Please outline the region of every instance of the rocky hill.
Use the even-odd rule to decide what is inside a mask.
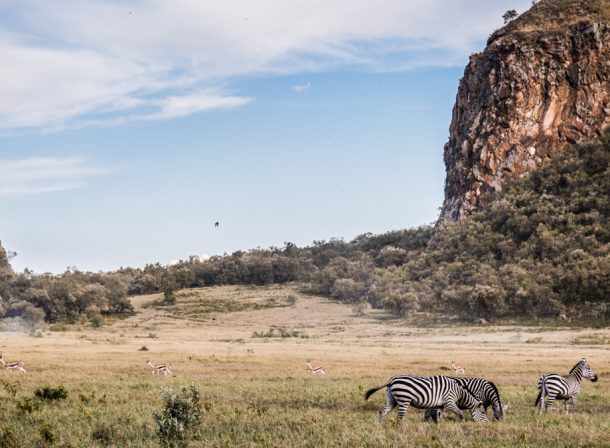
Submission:
[[[485,50],[472,56],[460,84],[453,112],[449,140],[443,149],[446,168],[445,199],[439,220],[465,222],[480,206],[481,194],[491,190],[500,191],[508,179],[520,176],[563,153],[568,146],[600,136],[610,121],[610,0],[541,0],[528,11],[492,35]]]

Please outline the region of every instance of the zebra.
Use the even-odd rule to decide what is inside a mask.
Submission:
[[[468,388],[473,394],[478,399],[482,402],[486,415],[488,406],[492,406],[495,421],[503,420],[505,412],[508,408],[508,404],[504,405],[502,404],[498,390],[494,383],[483,378],[453,377],[449,377],[461,385]],[[442,409],[427,409],[425,412],[424,420],[432,419],[436,422],[441,419]]]
[[[598,377],[592,370],[588,362],[587,358],[582,358],[570,371],[569,375],[563,376],[553,373],[546,373],[542,375],[538,381],[538,395],[535,402],[535,406],[540,408],[540,414],[550,409],[555,399],[563,399],[566,415],[568,412],[568,400],[571,399],[572,403],[572,411],[575,410],[581,387],[581,382],[582,378],[586,378],[593,382],[597,381]]]
[[[482,402],[473,395],[468,389],[449,377],[441,376],[433,376],[429,377],[401,375],[392,378],[385,384],[368,390],[365,395],[365,401],[374,393],[387,386],[387,403],[379,412],[379,418],[381,422],[394,407],[398,406],[398,416],[399,420],[403,419],[410,405],[418,409],[439,408],[445,408],[453,412],[462,420],[464,415],[460,408],[469,409],[474,421],[487,421],[487,416],[482,410]]]

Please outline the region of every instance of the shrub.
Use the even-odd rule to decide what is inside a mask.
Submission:
[[[67,399],[68,395],[68,391],[64,388],[63,384],[59,386],[54,388],[54,387],[47,386],[37,389],[34,394],[34,398],[45,401],[49,401],[49,402]]]
[[[174,392],[170,389],[162,389],[163,409],[159,412],[153,412],[153,416],[158,426],[158,436],[161,442],[162,446],[169,448],[179,448],[186,447],[189,439],[201,423],[203,411],[200,401],[200,391],[193,385],[187,388],[183,387],[179,394]]]

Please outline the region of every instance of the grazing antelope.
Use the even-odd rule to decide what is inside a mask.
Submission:
[[[150,361],[147,361],[146,364],[148,367],[152,369],[152,374],[154,375],[162,373],[167,376],[168,375],[172,375],[169,364],[153,364],[152,365]]]
[[[26,369],[24,367],[24,363],[21,361],[5,361],[3,357],[2,352],[0,352],[0,362],[3,366],[4,368],[9,369],[16,369],[25,374],[26,373]]]
[[[311,374],[318,374],[325,375],[325,372],[322,366],[312,366],[311,361],[312,360],[306,360],[308,369],[309,370],[313,373]]]
[[[454,361],[452,361],[451,366],[455,371],[456,374],[465,374],[465,367],[461,364],[457,363]]]

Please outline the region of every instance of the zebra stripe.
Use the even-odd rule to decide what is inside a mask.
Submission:
[[[494,383],[483,378],[453,377],[449,377],[463,386],[467,387],[477,399],[481,401],[485,410],[485,414],[487,414],[487,409],[490,405],[493,410],[494,418],[499,421],[504,418],[504,407],[502,404],[498,390]],[[431,418],[436,422],[441,419],[441,410],[437,409],[428,409],[425,413],[424,420]]]
[[[563,376],[553,373],[546,373],[542,375],[538,381],[538,395],[535,402],[535,406],[539,408],[540,414],[550,409],[556,399],[564,399],[564,404],[565,412],[568,413],[568,400],[572,400],[572,411],[574,411],[579,397],[581,386],[581,379],[586,378],[593,382],[597,381],[598,377],[592,370],[588,362],[587,358],[582,358],[570,371],[568,375]]]
[[[459,418],[463,420],[463,413],[460,408],[470,410],[472,416],[475,421],[488,421],[481,408],[482,404],[468,389],[449,377],[441,376],[422,377],[401,375],[392,378],[385,384],[367,391],[365,395],[365,400],[378,390],[387,387],[387,403],[379,412],[380,421],[383,421],[385,417],[394,407],[398,406],[398,418],[402,421],[410,406],[421,409],[438,408],[445,408],[456,414]]]

